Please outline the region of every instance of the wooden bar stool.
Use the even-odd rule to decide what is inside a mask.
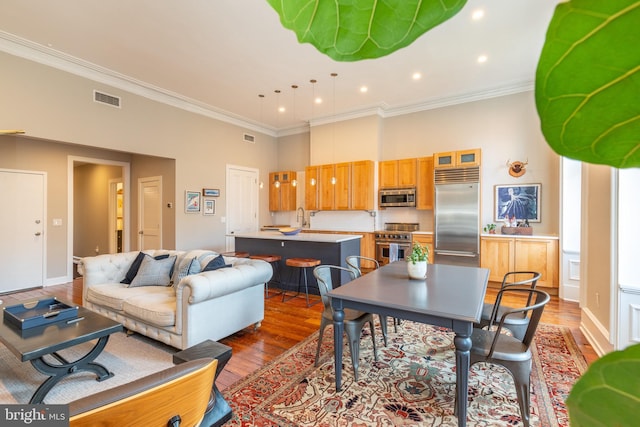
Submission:
[[[265,283],[265,300],[284,293],[283,289],[274,294],[269,294],[269,283],[277,284],[281,286],[281,279],[279,266],[279,262],[281,261],[282,257],[278,255],[264,254],[258,255],[252,255],[248,258],[252,259],[262,260],[271,264],[274,273],[271,280]],[[275,278],[277,275],[277,281]]]
[[[286,265],[293,268],[299,268],[300,275],[298,283],[298,290],[296,294],[288,297],[290,298],[285,299],[286,294],[287,293],[283,292],[282,301],[287,301],[300,295],[300,288],[302,280],[302,276],[304,276],[305,295],[306,299],[307,307],[317,304],[320,300],[317,301],[312,304],[309,303],[309,299],[307,278],[306,269],[315,267],[321,264],[321,261],[318,259],[306,258],[288,258],[286,261]],[[290,276],[294,273],[292,268]]]
[[[233,251],[229,252],[221,253],[221,255],[229,257],[246,258],[250,257],[249,256],[249,252],[241,251]]]

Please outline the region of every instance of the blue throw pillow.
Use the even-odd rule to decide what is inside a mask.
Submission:
[[[144,252],[139,252],[139,253],[133,262],[121,283],[126,284],[130,284],[135,277],[145,256]]]
[[[222,255],[219,255],[216,257],[207,264],[202,270],[202,272],[211,271],[216,270],[222,268],[231,267],[231,265],[230,264],[226,264]]]

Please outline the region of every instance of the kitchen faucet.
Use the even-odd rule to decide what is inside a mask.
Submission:
[[[303,207],[299,207],[297,210],[296,218],[296,222],[300,223],[302,228],[303,227],[307,225],[307,224],[305,220],[305,212]]]

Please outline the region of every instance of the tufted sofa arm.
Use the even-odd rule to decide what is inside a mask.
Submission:
[[[177,293],[179,300],[181,295],[186,290],[189,294],[187,303],[191,304],[196,304],[200,302],[219,297],[236,292],[247,287],[247,283],[264,283],[271,279],[273,272],[271,265],[265,261],[241,258],[236,260],[232,263],[233,268],[223,268],[188,276],[182,279],[177,287]]]

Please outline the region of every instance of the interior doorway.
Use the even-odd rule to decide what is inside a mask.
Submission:
[[[227,252],[235,250],[235,239],[232,235],[241,232],[253,232],[258,230],[258,180],[259,172],[257,169],[238,166],[227,165],[227,174],[226,185],[227,203],[226,210],[227,214],[226,247]]]
[[[130,246],[129,232],[130,190],[130,164],[125,162],[74,156],[68,156],[68,163],[68,204],[69,219],[68,236],[68,265],[72,267],[74,258],[115,252],[118,250],[117,235],[121,236],[120,250],[124,252],[128,251]],[[123,208],[119,219],[117,210],[119,196],[121,198]],[[117,234],[118,225],[122,226]],[[118,187],[122,190],[118,196]]]

